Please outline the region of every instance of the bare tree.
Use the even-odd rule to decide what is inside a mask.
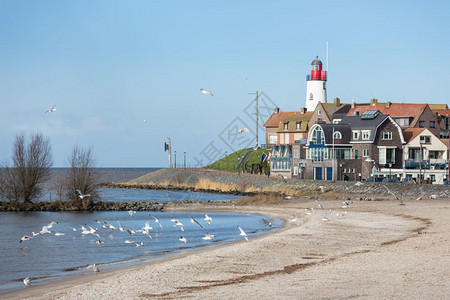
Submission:
[[[69,199],[77,200],[81,198],[78,190],[84,195],[90,195],[81,199],[85,205],[99,199],[97,191],[98,185],[100,182],[100,175],[95,170],[95,161],[92,148],[84,149],[78,146],[75,146],[69,159],[70,167],[69,173],[65,182],[67,186],[67,195]]]
[[[27,145],[23,133],[16,136],[13,148],[12,160],[13,166],[9,168],[7,166],[3,172],[3,182],[2,186],[4,196],[11,201],[18,201],[31,202],[41,194],[42,190],[42,184],[50,178],[50,169],[53,164],[51,152],[51,147],[48,139],[44,138],[42,134],[36,134],[32,136],[30,141]]]

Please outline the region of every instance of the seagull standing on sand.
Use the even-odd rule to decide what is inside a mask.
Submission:
[[[242,235],[246,241],[249,241],[247,235],[243,229],[238,225],[237,226],[238,230],[239,229],[241,237]]]
[[[195,219],[191,216],[190,218],[191,222],[191,223],[196,224],[202,228],[204,227]]]
[[[200,88],[201,93],[206,94],[210,94],[208,95],[214,96],[212,92],[206,89],[201,88],[201,90]]]
[[[97,264],[93,264],[93,267],[92,268],[94,272],[100,272],[99,268],[95,265]]]
[[[55,104],[52,108],[46,111],[45,112],[45,113],[54,112],[56,111],[56,106]]]
[[[204,217],[205,222],[206,220],[209,226],[210,225],[212,220],[213,219],[209,216],[208,215],[207,213],[204,213],[205,219]]]
[[[24,285],[28,287],[29,286],[31,286],[31,281],[30,277],[27,277],[23,279],[23,281]]]

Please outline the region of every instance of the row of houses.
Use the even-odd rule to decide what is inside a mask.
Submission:
[[[449,179],[449,145],[450,111],[447,105],[389,103],[380,103],[376,98],[367,103],[358,103],[344,104],[337,98],[331,103],[318,103],[314,111],[307,111],[304,107],[298,111],[282,112],[277,107],[264,125],[266,129],[266,144],[271,152],[271,176],[282,175],[287,178],[294,178],[320,180],[341,180],[356,181],[373,180],[398,181],[413,179],[417,182],[440,184]]]

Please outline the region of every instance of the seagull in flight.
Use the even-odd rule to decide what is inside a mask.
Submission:
[[[204,240],[213,240],[211,239],[215,236],[208,233],[206,233],[204,237],[201,238]]]
[[[137,211],[131,210],[129,211],[128,212],[129,216],[132,217],[136,212]]]
[[[202,228],[204,227],[195,219],[191,216],[190,218],[191,222],[191,223],[196,224]]]
[[[25,235],[20,239],[19,243],[23,243],[21,242],[26,241],[30,240],[30,236]]]
[[[155,216],[151,216],[155,219],[155,223],[158,223],[161,229],[162,229],[162,226],[159,220],[159,218],[158,220]]]
[[[186,244],[187,243],[187,239],[185,237],[181,236],[180,235],[179,241],[184,242]]]
[[[91,197],[91,194],[84,194],[81,190],[77,189],[76,188],[76,192],[78,193],[80,199],[82,199],[82,200],[86,197]]]
[[[184,231],[184,225],[178,220],[176,220],[175,223],[176,226],[179,226],[181,231]]]
[[[206,89],[201,88],[201,90],[200,88],[201,93],[206,94],[210,94],[208,95],[214,96],[212,92]]]
[[[319,208],[319,209],[323,209],[323,207],[321,203],[317,200],[314,201],[317,203],[317,204]]]
[[[248,239],[247,235],[243,229],[238,225],[237,226],[238,230],[239,229],[241,237],[242,235],[247,242],[248,240]]]
[[[237,134],[240,134],[246,132],[250,132],[250,130],[249,129],[245,127],[246,128],[242,128],[237,131]]]
[[[31,281],[30,277],[27,277],[23,279],[23,282],[25,286],[31,286]]]
[[[204,213],[205,219],[204,217],[205,222],[206,220],[209,226],[210,225],[212,220],[212,218],[211,217],[206,214],[208,213]]]
[[[264,218],[262,218],[263,221],[267,226],[272,227],[272,222]]]
[[[56,106],[55,104],[52,108],[46,111],[45,112],[45,113],[54,112],[56,111]]]

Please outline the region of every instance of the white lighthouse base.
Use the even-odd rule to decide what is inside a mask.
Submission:
[[[307,111],[314,111],[319,101],[323,103],[327,103],[326,85],[326,81],[316,80],[309,80],[308,82],[307,80],[306,95],[306,105]]]

